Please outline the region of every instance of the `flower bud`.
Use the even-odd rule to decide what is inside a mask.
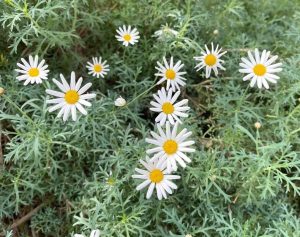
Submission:
[[[0,87],[0,96],[4,94],[5,92],[4,88]]]
[[[125,99],[120,96],[120,97],[117,98],[114,103],[115,105],[116,106],[121,107],[125,106],[127,102],[126,101]]]
[[[214,35],[218,35],[219,33],[218,29],[215,29],[213,32]]]
[[[261,127],[261,123],[260,122],[256,122],[254,125],[256,129],[260,129]]]

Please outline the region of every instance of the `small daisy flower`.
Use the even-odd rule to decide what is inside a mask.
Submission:
[[[238,72],[243,73],[249,74],[243,77],[243,81],[251,80],[250,85],[252,88],[256,83],[259,89],[261,89],[263,85],[267,89],[269,89],[269,85],[268,82],[277,83],[277,80],[281,78],[274,73],[282,71],[282,63],[278,63],[272,64],[277,60],[278,56],[274,56],[270,57],[271,52],[264,50],[261,55],[258,49],[255,49],[253,57],[252,53],[248,50],[248,59],[244,58],[241,58],[242,62],[239,64],[242,68]]]
[[[115,106],[120,107],[122,107],[126,105],[127,103],[125,99],[120,96],[115,100],[115,103],[114,101]]]
[[[118,34],[119,35],[116,35],[117,40],[124,43],[122,43],[122,44],[127,47],[129,44],[133,45],[138,42],[139,37],[140,39],[139,33],[136,28],[131,29],[131,28],[130,24],[127,29],[125,25],[122,26],[124,27],[120,27],[116,30]]]
[[[149,109],[155,112],[159,112],[159,114],[156,118],[155,121],[156,123],[160,123],[161,126],[165,124],[165,123],[167,119],[173,126],[177,120],[180,124],[181,122],[179,118],[180,117],[188,117],[188,114],[184,112],[190,109],[187,105],[188,101],[187,99],[182,100],[176,103],[175,103],[180,94],[180,91],[178,91],[173,95],[172,89],[167,92],[166,92],[165,88],[160,89],[157,94],[153,94],[153,98],[154,97],[156,101],[151,101],[150,104],[154,107]]]
[[[100,232],[97,228],[97,230],[92,230],[91,235],[90,233],[90,237],[99,237],[100,236]],[[75,234],[74,237],[86,237],[84,235],[80,234]]]
[[[152,138],[146,138],[146,142],[155,145],[155,147],[147,150],[147,154],[155,154],[151,159],[151,161],[161,160],[165,162],[167,166],[167,172],[177,171],[177,162],[184,168],[186,167],[186,163],[190,163],[191,159],[184,154],[185,152],[189,153],[191,152],[195,152],[195,149],[188,147],[196,143],[193,141],[184,141],[193,133],[186,130],[188,129],[184,129],[179,133],[177,135],[178,121],[175,125],[171,132],[170,124],[168,121],[166,124],[166,132],[164,132],[159,124],[157,124],[157,127],[159,134],[155,133],[156,132],[151,131]]]
[[[86,66],[89,71],[88,74],[92,74],[95,78],[95,75],[98,79],[100,75],[103,79],[109,70],[110,72],[109,65],[105,63],[107,62],[106,60],[102,62],[102,57],[96,58],[98,57],[93,57],[92,60],[93,61],[92,63],[90,62],[86,63],[89,64]]]
[[[163,66],[160,62],[157,62],[158,67],[155,67],[159,72],[154,75],[162,78],[156,84],[160,84],[167,80],[167,84],[166,88],[168,91],[170,87],[171,87],[173,91],[180,90],[180,86],[185,86],[186,83],[183,81],[187,79],[181,76],[187,73],[185,72],[180,72],[180,70],[185,65],[183,64],[182,64],[180,60],[174,65],[173,61],[173,57],[171,57],[170,62],[169,64],[164,56],[163,58],[164,64]]]
[[[20,58],[23,64],[19,63],[17,63],[18,68],[20,69],[15,69],[15,71],[21,74],[23,74],[16,77],[18,81],[25,81],[23,85],[28,85],[29,83],[34,84],[34,83],[38,84],[42,83],[42,80],[47,80],[49,71],[48,69],[47,71],[48,65],[46,64],[44,58],[43,60],[39,62],[39,59],[37,55],[33,58],[30,54],[29,58],[29,62],[27,62],[24,58]]]
[[[88,83],[81,87],[82,82],[83,80],[81,76],[76,83],[75,72],[71,72],[71,81],[70,86],[67,82],[62,74],[60,74],[61,82],[60,82],[55,79],[53,81],[59,88],[63,92],[60,92],[48,89],[46,91],[47,94],[57,97],[56,99],[52,99],[45,101],[49,104],[56,104],[48,109],[50,113],[60,108],[59,114],[58,112],[57,118],[63,116],[63,121],[66,121],[71,113],[73,121],[76,121],[77,117],[76,111],[79,110],[82,114],[87,115],[87,112],[82,105],[90,107],[91,103],[86,100],[96,97],[96,94],[84,94],[92,85],[92,83]]]
[[[206,73],[206,78],[209,78],[211,73],[211,71],[212,69],[217,77],[218,73],[218,68],[225,70],[225,69],[221,64],[225,62],[219,58],[228,52],[226,51],[225,51],[221,53],[222,49],[223,48],[219,48],[219,44],[214,50],[214,46],[212,42],[211,46],[211,50],[208,49],[207,45],[205,45],[206,51],[203,51],[201,52],[202,56],[196,57],[193,58],[197,61],[199,61],[201,62],[194,67],[198,70],[195,71],[198,71],[205,67]]]
[[[156,188],[156,191],[158,199],[160,200],[163,198],[167,199],[167,193],[172,194],[173,193],[172,189],[177,189],[177,185],[172,182],[171,180],[180,179],[180,176],[176,175],[172,175],[167,173],[165,164],[161,162],[156,161],[152,162],[147,159],[145,160],[147,161],[140,160],[140,163],[147,169],[145,170],[137,168],[134,170],[139,174],[133,175],[131,176],[136,179],[140,179],[145,180],[140,184],[138,185],[136,189],[141,190],[142,189],[149,185],[146,197],[148,200],[152,195],[154,188]]]

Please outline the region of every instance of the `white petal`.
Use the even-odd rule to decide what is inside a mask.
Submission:
[[[57,97],[63,97],[66,95],[64,93],[55,91],[54,90],[46,89],[46,93]]]
[[[82,87],[78,92],[79,96],[80,95],[84,93],[92,86],[92,83],[88,83]]]
[[[136,188],[138,191],[144,188],[150,184],[152,182],[148,179],[146,180],[137,186]]]
[[[90,233],[90,237],[99,237],[100,235],[100,230],[96,229],[98,230],[92,230],[91,235]]]
[[[80,103],[76,103],[75,105],[78,110],[84,115],[87,115],[87,112]]]
[[[148,189],[146,196],[147,200],[148,199],[152,196],[153,190],[155,186],[154,182],[153,184],[152,182]]]

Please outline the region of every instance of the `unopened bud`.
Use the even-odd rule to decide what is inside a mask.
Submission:
[[[219,33],[219,32],[216,28],[213,32],[214,35],[218,35]]]
[[[116,99],[114,103],[115,105],[116,106],[121,107],[125,106],[127,102],[126,101],[125,99],[120,96],[120,97]]]
[[[210,177],[211,181],[215,181],[217,178],[217,176],[215,175],[213,175]]]
[[[5,92],[4,88],[0,87],[0,96],[4,94]]]
[[[260,122],[256,122],[254,125],[256,129],[260,129],[261,127],[261,123]]]

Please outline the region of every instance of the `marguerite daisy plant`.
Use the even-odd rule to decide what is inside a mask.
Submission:
[[[263,87],[269,90],[269,86],[268,82],[277,83],[277,81],[280,77],[274,74],[282,71],[282,63],[273,63],[277,60],[278,56],[274,56],[270,57],[271,52],[264,49],[260,56],[259,50],[255,48],[254,57],[250,51],[248,51],[248,59],[244,58],[241,58],[242,62],[239,65],[242,67],[239,72],[247,74],[243,79],[243,81],[251,80],[250,85],[252,88],[256,83],[259,89]]]
[[[207,45],[205,45],[205,47],[206,51],[202,51],[201,54],[203,55],[199,56],[193,58],[197,61],[199,61],[201,62],[194,67],[198,70],[196,71],[198,71],[205,67],[206,74],[206,78],[209,78],[211,74],[211,70],[213,70],[216,76],[218,75],[218,68],[225,70],[225,69],[222,65],[223,62],[224,64],[224,61],[220,59],[227,51],[222,52],[221,53],[222,49],[221,47],[220,49],[218,44],[215,49],[213,43],[211,43],[211,50],[208,49]]]
[[[154,97],[156,101],[151,101],[150,103],[153,107],[149,109],[153,111],[159,113],[155,120],[156,123],[160,123],[161,126],[164,125],[167,120],[172,124],[174,125],[177,120],[180,124],[181,122],[182,121],[178,118],[180,117],[188,117],[188,113],[184,113],[190,109],[187,105],[188,101],[187,99],[184,99],[176,103],[175,103],[180,94],[180,91],[178,91],[173,95],[172,89],[167,92],[166,92],[165,88],[163,88],[157,92],[157,95],[153,93],[153,97]]]
[[[150,161],[154,161],[158,160],[163,161],[167,164],[167,172],[177,171],[177,162],[184,168],[186,167],[186,163],[190,163],[191,159],[184,153],[196,152],[194,148],[190,148],[195,142],[190,140],[186,141],[189,136],[191,136],[192,132],[188,132],[185,128],[177,134],[178,122],[174,125],[173,130],[171,130],[169,121],[166,124],[166,131],[163,131],[162,127],[157,123],[157,127],[159,134],[155,133],[156,132],[151,131],[152,138],[146,138],[146,142],[154,145],[156,147],[146,150],[147,154],[151,155],[154,154]]]
[[[183,81],[187,80],[182,76],[187,73],[185,72],[180,72],[180,71],[184,65],[185,64],[182,64],[180,60],[174,65],[173,61],[173,57],[171,57],[169,64],[164,56],[163,58],[164,64],[163,66],[160,62],[157,62],[158,67],[154,67],[159,71],[154,75],[162,78],[156,84],[160,84],[167,80],[167,84],[166,88],[168,91],[170,87],[173,91],[180,90],[180,86],[185,86],[186,83]]]
[[[38,84],[42,83],[42,80],[47,80],[48,78],[48,74],[49,70],[47,70],[48,66],[49,65],[45,64],[45,60],[44,59],[39,62],[39,59],[37,55],[33,58],[30,54],[29,58],[29,62],[27,62],[24,58],[20,58],[23,64],[19,63],[17,63],[18,68],[20,69],[15,69],[15,71],[21,74],[23,74],[16,77],[19,81],[25,81],[23,85],[34,84],[34,83]]]
[[[167,199],[167,194],[171,194],[173,193],[172,189],[177,189],[177,186],[170,180],[180,179],[180,176],[176,175],[169,174],[166,170],[166,166],[164,162],[157,161],[151,162],[147,157],[146,161],[140,160],[140,163],[144,166],[146,170],[137,168],[134,170],[139,174],[132,175],[132,177],[136,179],[140,179],[145,180],[140,184],[138,185],[136,189],[140,190],[148,186],[148,190],[146,196],[147,200],[148,199],[152,196],[154,188],[156,189],[157,196],[160,201],[163,198]]]
[[[116,35],[117,40],[121,42],[122,42],[123,45],[127,47],[129,44],[133,45],[138,42],[139,37],[140,39],[139,33],[136,28],[134,28],[132,29],[130,25],[127,28],[124,24],[123,27],[119,27],[116,31],[117,31],[118,35]]]
[[[91,103],[86,100],[96,97],[96,94],[84,94],[92,85],[92,83],[88,83],[81,87],[82,82],[83,80],[81,76],[76,83],[75,72],[71,72],[71,81],[69,85],[63,76],[64,75],[60,74],[61,82],[60,82],[55,79],[52,81],[60,88],[61,92],[48,89],[46,91],[47,94],[57,97],[56,99],[52,99],[45,101],[49,104],[56,104],[48,109],[50,113],[60,108],[59,114],[58,112],[57,118],[63,116],[63,121],[66,121],[71,113],[72,119],[75,122],[77,118],[77,110],[79,110],[82,114],[87,115],[87,112],[82,105],[90,107]]]
[[[89,64],[86,66],[89,71],[88,74],[92,74],[95,77],[99,78],[101,76],[103,79],[104,77],[110,69],[109,70],[109,65],[105,62],[107,62],[106,60],[102,62],[102,57],[96,58],[98,57],[93,57],[91,62],[86,63]]]

